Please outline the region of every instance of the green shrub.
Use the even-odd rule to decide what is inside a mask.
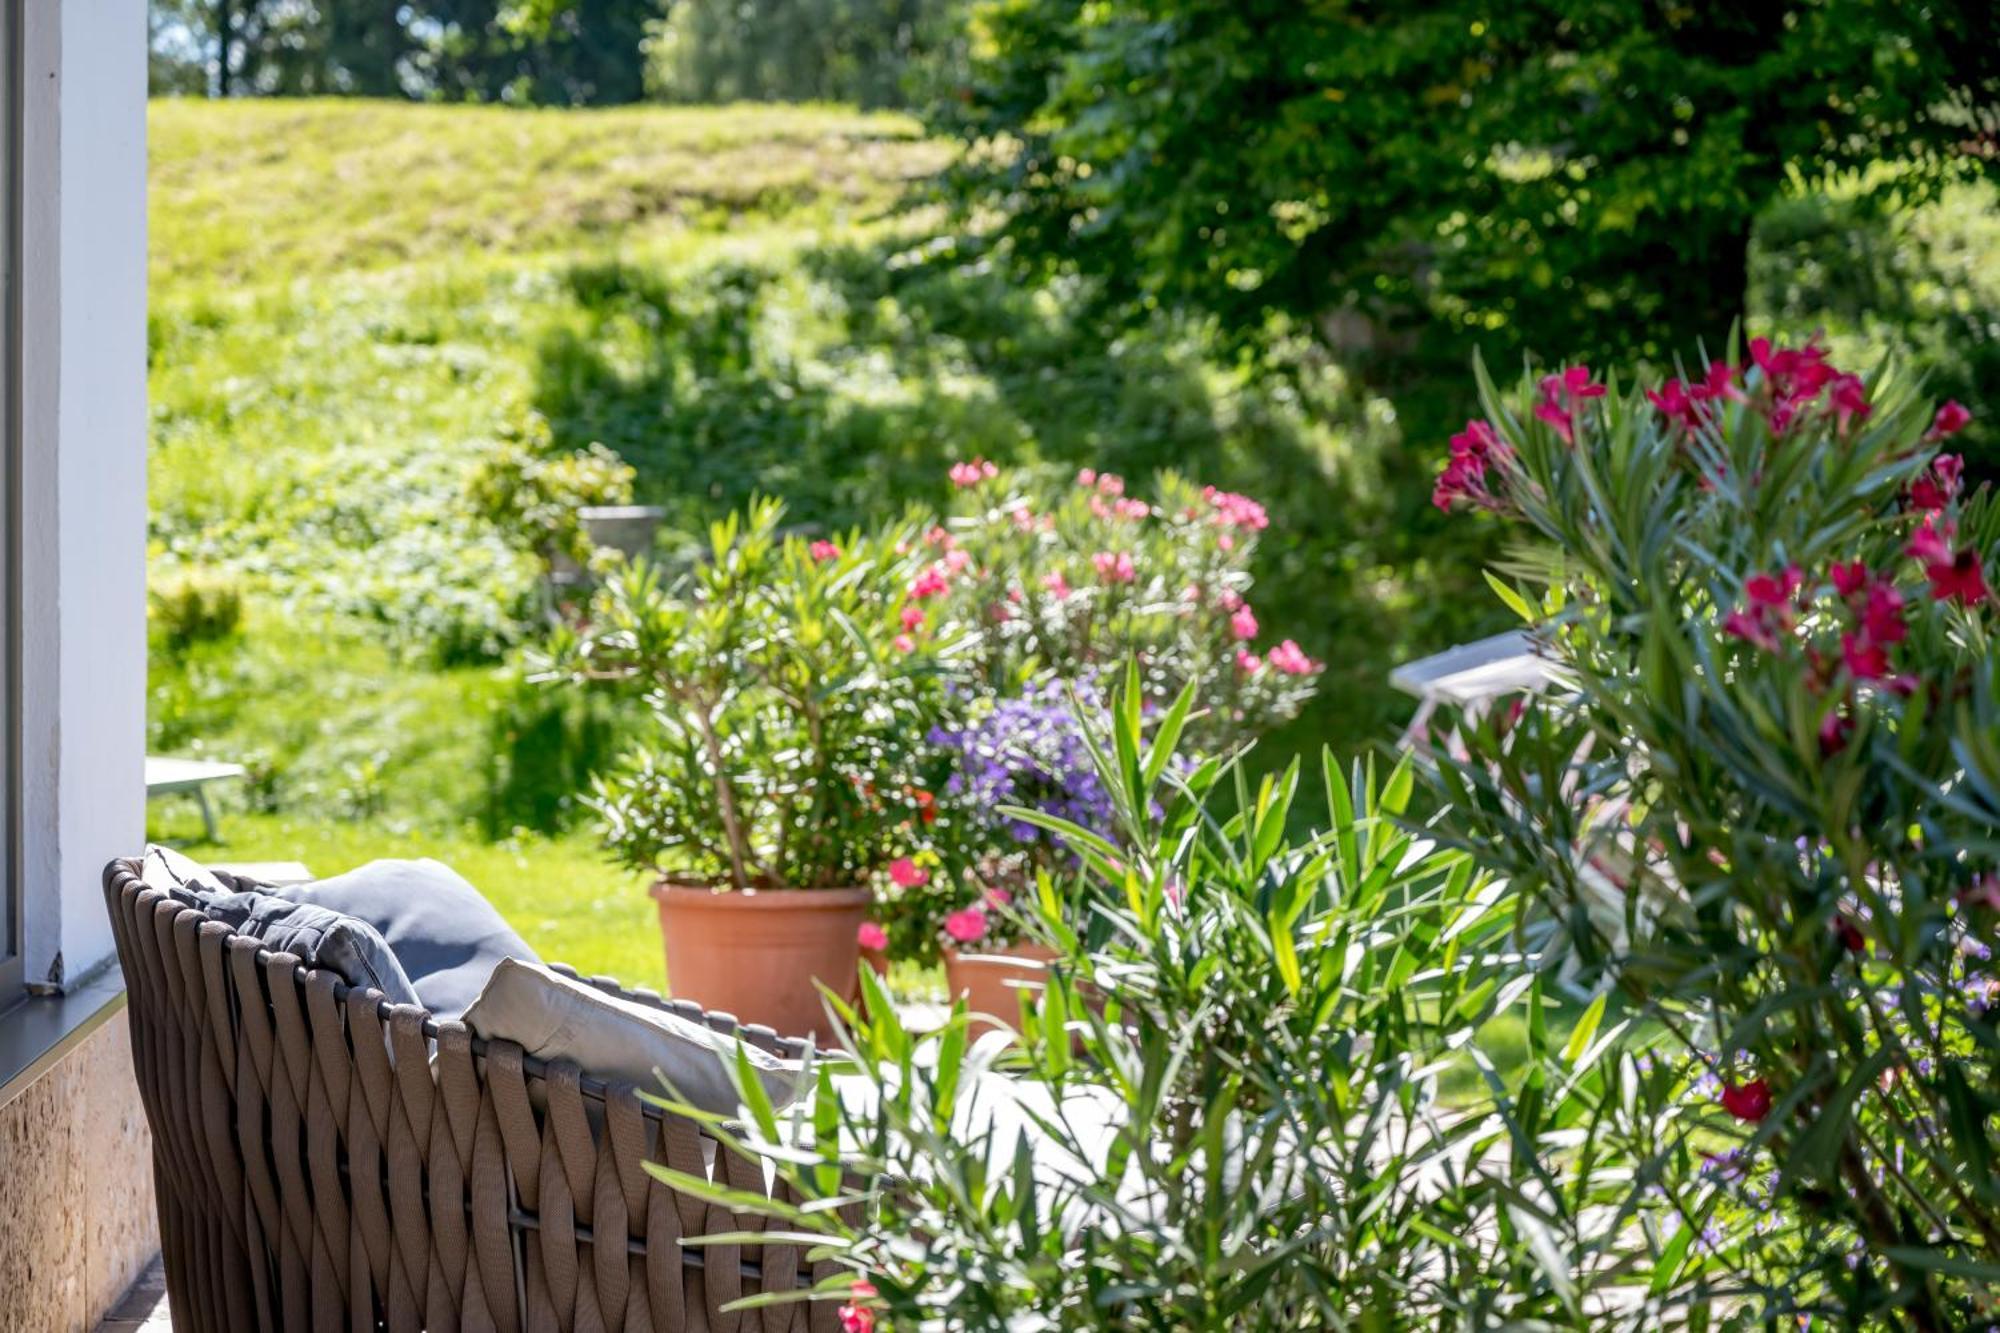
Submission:
[[[954,651],[953,626],[911,626],[903,615],[927,596],[912,523],[828,541],[781,535],[782,504],[763,500],[714,525],[706,558],[674,578],[643,559],[615,571],[596,596],[581,628],[562,627],[551,636],[542,678],[576,686],[608,681],[645,700],[654,724],[593,788],[608,848],[619,864],[716,885],[801,888],[858,887],[911,850],[925,738],[945,705],[939,659]]]
[[[1850,1328],[1965,1328],[1992,1322],[2000,1267],[1999,1027],[1992,950],[2000,940],[2000,666],[1992,652],[2000,601],[2000,505],[1968,488],[1948,439],[1968,424],[1954,403],[1938,408],[1907,374],[1844,375],[1817,344],[1788,348],[1760,341],[1645,392],[1596,385],[1580,365],[1507,393],[1480,375],[1484,416],[1456,440],[1438,498],[1512,519],[1522,543],[1503,568],[1518,584],[1506,597],[1534,623],[1559,671],[1560,692],[1465,725],[1434,771],[1449,812],[1437,828],[1518,893],[1523,935],[1543,941],[1544,965],[1617,991],[1663,1034],[1662,1057],[1704,1071],[1706,1086],[1689,1112],[1726,1185],[1706,1250],[1736,1275],[1744,1317],[1781,1324],[1823,1317]],[[1672,1189],[1688,1164],[1661,1158],[1638,1171]]]
[[[635,471],[604,446],[594,442],[575,452],[552,453],[552,437],[545,417],[532,413],[523,428],[499,440],[472,476],[471,495],[475,509],[506,536],[537,555],[549,567],[562,559],[579,568],[590,568],[597,554],[579,514],[582,507],[630,504]]]
[[[239,631],[243,616],[243,592],[240,579],[229,572],[209,569],[173,568],[154,574],[148,581],[148,626],[170,652],[180,652],[195,644],[228,638]]]
[[[1085,718],[1117,815],[1111,839],[1041,815],[1084,859],[1086,871],[1066,900],[1046,877],[1022,908],[1025,927],[1059,951],[1048,991],[1023,1003],[1019,1043],[970,1042],[963,1011],[935,1034],[913,1034],[869,973],[865,1016],[828,994],[853,1069],[821,1065],[814,1099],[781,1122],[744,1069],[745,1128],[717,1132],[776,1171],[797,1202],[762,1203],[705,1178],[649,1167],[672,1186],[811,1236],[843,1269],[815,1298],[846,1301],[847,1328],[1370,1329],[1594,1328],[1614,1308],[1636,1327],[1698,1321],[1703,1307],[1682,1283],[1681,1199],[1636,1190],[1627,1167],[1681,1080],[1622,1055],[1619,1029],[1593,1004],[1557,1051],[1541,991],[1522,970],[1510,903],[1460,853],[1433,848],[1395,827],[1413,787],[1410,768],[1325,767],[1324,832],[1293,842],[1286,833],[1301,786],[1297,766],[1244,792],[1228,815],[1208,801],[1247,777],[1215,760],[1185,770],[1172,757],[1190,697],[1143,730],[1137,677],[1127,677],[1107,735]],[[1477,1055],[1477,1033],[1495,1013],[1518,1009],[1529,1023],[1531,1056],[1508,1083]],[[1444,1103],[1440,1076],[1469,1054],[1486,1076],[1478,1093]]]

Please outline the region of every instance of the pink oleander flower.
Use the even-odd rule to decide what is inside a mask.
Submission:
[[[923,625],[926,617],[922,609],[913,605],[908,605],[903,608],[900,614],[900,622],[905,631],[915,631]]]
[[[1202,493],[1204,499],[1214,510],[1214,521],[1223,526],[1247,529],[1251,531],[1261,531],[1268,527],[1269,517],[1265,507],[1256,501],[1240,494],[1222,491],[1213,486],[1205,486]]]
[[[873,1333],[875,1326],[875,1314],[873,1309],[862,1303],[874,1299],[878,1294],[877,1287],[865,1280],[856,1280],[851,1287],[850,1300],[839,1308],[837,1313],[842,1333]]]
[[[1860,615],[1862,630],[1871,640],[1884,645],[1901,642],[1907,637],[1908,629],[1903,617],[1905,602],[1903,595],[1890,583],[1875,580],[1869,586],[1862,600]]]
[[[1117,518],[1127,521],[1137,521],[1151,516],[1152,508],[1147,502],[1134,498],[1121,498],[1114,503],[1113,511]]]
[[[1803,585],[1804,577],[1800,567],[1793,565],[1777,573],[1755,574],[1745,581],[1746,607],[1731,612],[1722,622],[1723,632],[1767,651],[1776,651],[1782,635],[1792,629],[1795,600]]]
[[[912,858],[905,856],[892,861],[887,870],[892,883],[903,888],[918,888],[928,883],[930,878],[929,872],[916,864]]]
[[[1097,476],[1096,487],[1100,494],[1109,497],[1117,497],[1123,495],[1125,486],[1123,479],[1119,475],[1110,473],[1102,473]]]
[[[920,573],[910,586],[908,593],[909,599],[921,601],[943,594],[948,589],[949,581],[946,569],[942,565],[933,564]]]
[[[1284,674],[1297,676],[1312,674],[1322,669],[1323,664],[1315,661],[1306,655],[1293,640],[1287,639],[1268,651],[1268,660],[1273,668]]]
[[[1004,887],[989,887],[985,892],[984,899],[987,904],[996,908],[1003,908],[1012,902],[1012,893]]]
[[[1480,508],[1497,509],[1500,503],[1484,481],[1488,468],[1510,456],[1512,451],[1489,422],[1475,419],[1469,421],[1463,431],[1451,437],[1449,459],[1434,485],[1432,501],[1439,509],[1449,512],[1455,499],[1463,499]]]
[[[1843,373],[1837,375],[1830,381],[1829,402],[1837,417],[1838,429],[1845,432],[1851,420],[1867,418],[1872,409],[1866,398],[1866,391],[1860,378],[1855,374]]]
[[[1948,400],[1936,410],[1932,424],[1925,437],[1926,441],[1933,442],[1942,440],[1961,431],[1971,421],[1971,412],[1955,400]]]
[[[834,543],[827,540],[815,540],[809,546],[808,550],[812,559],[821,562],[837,559],[841,555],[840,548]]]
[[[1840,373],[1827,362],[1825,352],[1815,335],[1803,348],[1777,348],[1766,338],[1752,339],[1750,347],[1753,362],[1763,374],[1770,396],[1767,419],[1774,433],[1782,434],[1802,410],[1811,404]]]
[[[1096,470],[1085,466],[1079,470],[1076,477],[1076,485],[1083,488],[1090,488],[1096,485],[1098,477]]]
[[[1565,443],[1574,445],[1575,411],[1581,401],[1605,396],[1605,385],[1592,383],[1588,366],[1579,364],[1542,378],[1538,386],[1541,397],[1534,410],[1536,416],[1551,426]]]
[[[976,458],[970,461],[955,463],[948,469],[948,477],[954,486],[963,489],[974,487],[999,475],[997,465],[982,458]]]
[[[1247,604],[1239,606],[1230,619],[1230,626],[1233,636],[1240,640],[1247,641],[1255,638],[1259,628],[1258,623],[1251,608]]]
[[[1234,612],[1245,604],[1240,592],[1233,589],[1224,589],[1217,597],[1216,601],[1219,608],[1226,612]]]
[[[972,944],[984,937],[988,928],[988,921],[983,905],[974,904],[963,909],[948,914],[944,921],[944,932],[954,941],[961,944]]]
[[[1904,548],[1906,554],[1926,564],[1946,561],[1951,558],[1952,550],[1950,542],[1955,530],[1950,521],[1939,522],[1934,515],[1928,515],[1912,532]]]
[[[1254,675],[1263,667],[1263,661],[1259,656],[1244,648],[1238,648],[1235,657],[1235,664],[1240,671],[1247,675]]]
[[[970,553],[961,548],[955,548],[946,552],[943,563],[946,570],[951,574],[961,573],[970,565],[971,559]]]
[[[1747,579],[1744,586],[1745,594],[1753,608],[1789,607],[1803,585],[1804,579],[1803,572],[1798,565],[1794,564],[1775,574],[1759,573]]]
[[[857,928],[857,944],[864,950],[879,952],[888,948],[888,939],[885,929],[878,923],[871,921],[865,921]]]
[[[1101,582],[1113,584],[1131,583],[1137,578],[1131,555],[1123,552],[1100,551],[1093,556],[1093,565]]]
[[[1052,571],[1044,576],[1042,580],[1042,586],[1059,601],[1068,598],[1073,590],[1061,571]]]
[[[1645,396],[1663,416],[1677,423],[1686,431],[1691,431],[1708,421],[1711,413],[1710,404],[1723,400],[1742,401],[1746,397],[1737,383],[1738,369],[1726,362],[1717,361],[1709,365],[1702,380],[1693,383],[1677,378],[1664,382],[1659,390],[1646,390]]]
[[[926,532],[923,539],[926,544],[944,550],[951,550],[956,544],[956,539],[943,525],[935,525]]]
[[[1933,460],[1931,468],[1913,483],[1910,490],[1910,502],[1916,509],[1933,512],[1946,508],[1959,492],[1963,469],[1963,456],[1952,454],[1940,454]]]
[[[1009,510],[1010,521],[1016,529],[1024,532],[1034,529],[1036,517],[1031,506],[1024,504]]]
[[[910,634],[904,633],[896,636],[892,641],[892,646],[897,652],[907,654],[913,652],[916,647],[916,641]]]

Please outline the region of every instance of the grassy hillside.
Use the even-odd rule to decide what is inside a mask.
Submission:
[[[893,199],[902,183],[936,170],[946,155],[906,118],[825,107],[761,105],[674,109],[549,110],[325,100],[212,102],[157,100],[150,109],[152,264],[155,299],[424,263],[456,263],[473,254],[513,257],[774,220],[830,222],[874,212]]]

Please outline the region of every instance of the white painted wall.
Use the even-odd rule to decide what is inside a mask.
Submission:
[[[140,848],[144,829],[146,446],[146,0],[29,0],[24,9],[21,571],[22,817],[21,840],[27,980],[38,982],[81,977],[113,952],[98,876],[106,860]]]

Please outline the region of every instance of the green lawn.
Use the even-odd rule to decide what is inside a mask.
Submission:
[[[495,840],[431,831],[418,837],[370,822],[333,821],[234,811],[222,817],[220,843],[207,843],[192,805],[175,798],[162,798],[153,804],[151,836],[171,841],[196,859],[219,861],[299,860],[320,877],[335,874],[379,857],[435,857],[476,885],[545,959],[570,963],[585,972],[611,974],[627,984],[664,987],[665,969],[655,910],[640,878],[609,866],[586,834]]]

